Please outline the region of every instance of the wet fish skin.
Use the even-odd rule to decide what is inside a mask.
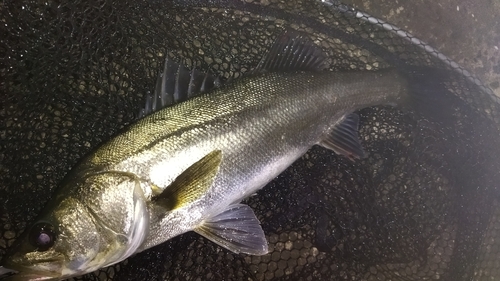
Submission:
[[[353,121],[348,115],[358,109],[375,105],[388,104],[394,105],[407,103],[407,86],[404,79],[393,70],[334,73],[326,71],[276,71],[272,70],[236,80],[210,92],[153,113],[140,120],[85,159],[69,174],[59,192],[32,229],[25,234],[15,252],[6,258],[4,266],[21,271],[15,278],[22,280],[50,280],[83,274],[121,261],[131,255],[164,242],[180,234],[193,230],[236,253],[267,254],[267,242],[257,219],[249,207],[238,203],[261,188],[279,174],[315,144],[347,154],[352,146],[352,135],[343,143],[332,133],[356,130],[352,125],[344,126],[346,120]],[[350,157],[360,157],[359,153],[353,153]]]
[[[147,248],[165,241],[167,231],[172,237],[195,228],[202,220],[220,211],[223,207],[239,201],[257,191],[280,173],[315,144],[319,143],[344,116],[356,109],[374,105],[397,103],[405,88],[396,72],[386,71],[339,74],[325,73],[304,73],[284,74],[272,73],[238,81],[209,95],[202,96],[157,113],[140,121],[124,135],[118,138],[98,152],[99,158],[92,159],[90,165],[102,166],[104,162],[114,162],[112,170],[124,170],[148,179],[157,186],[168,186],[185,170],[210,152],[221,149],[223,157],[219,173],[207,194],[185,211],[190,214],[200,213],[200,217],[186,220],[181,216],[156,222],[152,219],[149,237],[142,248]],[[135,135],[145,136],[139,143],[159,143],[154,146],[140,146],[117,150]],[[153,135],[146,132],[157,130]],[[163,131],[158,128],[172,128]],[[155,194],[154,190],[145,193]]]

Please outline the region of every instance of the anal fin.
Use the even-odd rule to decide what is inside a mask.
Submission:
[[[344,118],[340,123],[333,127],[333,129],[325,135],[319,143],[323,147],[330,149],[337,153],[345,156],[352,160],[357,159],[363,158],[365,154],[359,140],[358,130],[359,122],[359,117],[356,113],[352,113],[344,117]]]
[[[254,255],[263,255],[268,253],[268,244],[260,224],[253,211],[249,206],[242,204],[234,204],[229,206],[219,214],[207,220],[197,228],[194,231],[215,243],[235,253],[242,253]]]

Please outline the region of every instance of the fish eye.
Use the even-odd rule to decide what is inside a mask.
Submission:
[[[37,251],[45,251],[52,247],[54,244],[56,237],[53,226],[51,224],[43,222],[38,222],[40,223],[35,224],[30,231],[29,236],[29,241],[31,245],[37,248]]]

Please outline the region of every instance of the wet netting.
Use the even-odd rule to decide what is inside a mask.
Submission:
[[[270,246],[270,253],[263,256],[234,254],[193,233],[187,233],[128,259],[119,264],[76,279],[81,280],[500,280],[500,218],[499,191],[500,105],[489,89],[447,58],[402,30],[336,2],[309,0],[194,0],[8,1],[0,3],[0,151],[0,258],[9,249],[14,241],[35,218],[58,184],[76,162],[126,125],[133,122],[144,103],[144,95],[154,90],[156,78],[167,55],[188,66],[211,72],[226,79],[238,77],[254,68],[276,38],[286,30],[297,30],[306,34],[329,55],[330,71],[371,70],[394,67],[409,78],[429,101],[418,110],[401,111],[392,107],[375,107],[361,110],[360,136],[368,157],[353,162],[321,147],[315,147],[256,195],[246,200],[261,221]]]

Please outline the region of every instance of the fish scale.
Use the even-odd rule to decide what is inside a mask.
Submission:
[[[16,252],[6,259],[6,266],[19,271],[15,278],[44,280],[79,275],[119,262],[133,254],[145,250],[186,232],[193,231],[236,253],[262,255],[269,252],[265,235],[252,209],[239,202],[263,187],[316,144],[344,155],[352,160],[363,157],[364,153],[357,138],[358,116],[352,113],[356,110],[375,105],[404,105],[412,101],[406,80],[393,70],[342,72],[324,71],[322,62],[327,58],[320,49],[299,34],[286,33],[278,39],[251,74],[207,91],[185,101],[180,100],[154,112],[142,111],[146,116],[103,145],[79,164],[66,178],[61,191],[47,207],[42,217],[20,240],[20,245]],[[160,89],[172,89],[167,83],[175,83],[174,93],[155,93],[158,97],[189,96],[178,89],[190,90],[207,85],[191,78],[179,77],[181,71],[175,72],[176,79],[169,79],[165,66]],[[49,236],[49,241],[37,242],[40,235]],[[149,97],[146,102],[146,109],[154,108]],[[166,64],[178,69],[182,68],[167,60]],[[194,71],[182,71],[185,75],[193,75]],[[197,73],[197,77],[204,79],[209,76]],[[298,69],[290,69],[290,65],[296,65]],[[78,206],[68,208],[72,203]]]

